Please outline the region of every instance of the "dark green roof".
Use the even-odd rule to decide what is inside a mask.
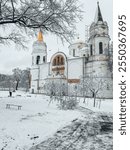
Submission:
[[[99,5],[99,2],[97,2],[98,8],[98,13],[97,18],[98,16],[97,21],[103,21],[102,15],[101,12]]]

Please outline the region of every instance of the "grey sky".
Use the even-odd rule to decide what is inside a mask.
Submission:
[[[17,50],[14,45],[6,46],[0,46],[0,73],[10,74],[12,73],[12,69],[18,67],[22,69],[26,68],[27,67],[31,67],[31,59],[32,45],[36,38],[32,39],[30,39],[30,41],[28,44],[28,50]],[[77,26],[77,32],[79,35],[80,39],[85,40],[85,25],[90,25],[94,20],[96,10],[97,6],[97,0],[80,0],[80,1],[83,5],[83,11],[85,11],[83,15],[83,21],[78,23]],[[63,51],[67,53],[68,53],[68,45],[66,42],[63,47],[60,41],[56,36],[48,35],[44,35],[44,38],[48,48],[48,54],[49,58],[56,52],[59,50],[59,51]],[[107,22],[109,26],[109,32],[112,40],[112,33],[113,17],[112,19],[113,11],[113,7],[112,9],[113,4],[112,0],[99,0],[100,7],[103,18],[103,20],[107,21]]]

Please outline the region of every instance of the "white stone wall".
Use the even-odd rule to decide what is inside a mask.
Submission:
[[[46,79],[49,74],[49,63],[45,63],[45,64],[40,65],[40,78],[41,80]]]
[[[75,59],[77,58],[68,60],[68,78],[71,79],[79,79],[83,74],[83,60],[84,59],[80,58]]]
[[[111,98],[113,97],[113,83],[112,74],[108,67],[108,62],[107,58],[106,60],[101,60],[100,61],[101,57],[97,57],[96,59],[95,57],[92,59],[91,57],[86,64],[85,69],[85,75],[88,76],[100,78],[102,78],[106,83],[107,81],[106,86],[106,87],[102,89],[104,90],[99,91],[98,96],[98,97],[102,97]],[[94,58],[96,60],[93,60]],[[91,96],[90,94],[89,96]]]
[[[38,78],[38,66],[33,66],[31,69],[31,76],[32,80],[37,80]]]
[[[37,80],[33,80],[35,81],[31,80],[31,87],[30,92],[33,93],[38,93],[37,86],[38,83]]]
[[[100,35],[108,35],[109,34],[109,30],[108,27],[107,22],[98,22],[98,24],[94,22],[93,22],[90,27],[89,33],[90,35],[90,37],[97,34]]]
[[[86,69],[86,74],[90,74],[100,76],[107,76],[111,77],[111,73],[108,67],[108,61],[88,61],[88,62],[85,67],[86,68],[85,71]]]
[[[103,54],[107,54],[109,53],[105,51],[107,50],[108,52],[109,43],[109,39],[110,41],[109,37],[96,37],[93,39],[91,39],[89,43],[90,43],[90,46],[92,43],[93,51],[93,55],[99,55],[99,43],[102,42],[103,46]]]

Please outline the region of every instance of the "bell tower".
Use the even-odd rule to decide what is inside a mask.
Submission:
[[[36,40],[33,44],[32,59],[32,65],[39,65],[45,63],[46,63],[47,59],[47,47],[45,42],[44,41],[43,35],[41,30],[40,30],[37,37],[37,42]]]
[[[93,55],[108,55],[109,47],[109,43],[110,39],[109,34],[109,29],[106,21],[103,20],[102,14],[100,9],[99,2],[97,2],[97,8],[94,21],[91,25],[89,31],[90,36],[88,42],[89,40],[90,56]]]
[[[48,73],[47,68],[46,70],[47,54],[47,47],[45,42],[44,41],[43,34],[41,30],[40,30],[38,34],[37,39],[33,44],[32,49],[33,47],[32,54],[32,61],[31,76],[32,76],[31,83],[31,92],[34,93],[39,93],[40,87],[41,86],[43,81],[40,79],[45,77],[42,77],[42,73],[43,74],[46,76],[46,73],[47,73]],[[41,69],[44,68],[45,72],[47,72],[45,73],[43,73],[44,71]]]

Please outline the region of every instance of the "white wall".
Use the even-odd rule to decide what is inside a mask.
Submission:
[[[75,59],[77,58],[69,60],[68,61],[68,78],[71,79],[79,79],[80,77],[83,73],[83,60],[84,59],[80,58]]]
[[[47,78],[49,71],[49,63],[45,63],[45,64],[40,65],[40,73],[39,71],[40,75],[40,79],[44,79]]]

